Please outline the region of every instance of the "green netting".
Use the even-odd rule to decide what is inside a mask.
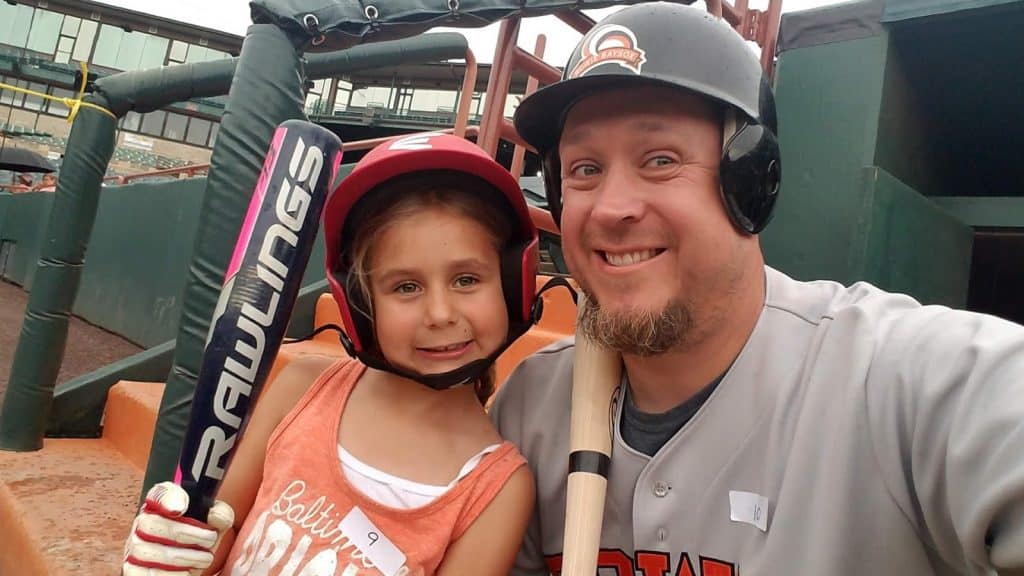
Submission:
[[[587,10],[619,5],[639,4],[649,0],[452,0],[446,2],[437,0],[376,0],[372,2],[354,2],[350,0],[254,0],[251,4],[254,22],[273,23],[301,41],[303,46],[312,51],[333,51],[360,44],[398,38],[412,37],[435,27],[483,27],[505,18],[539,16],[567,10]],[[692,4],[695,0],[675,0],[680,4]]]

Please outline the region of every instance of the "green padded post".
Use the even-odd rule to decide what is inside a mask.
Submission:
[[[151,485],[173,477],[189,415],[204,344],[226,269],[274,129],[285,120],[303,117],[303,75],[299,54],[286,34],[274,25],[255,24],[249,27],[238,61],[227,104],[212,157],[193,254],[186,281],[174,359],[162,400],[142,492],[146,492]]]
[[[116,119],[104,112],[90,107],[82,107],[74,121],[40,253],[0,418],[0,450],[30,451],[42,448],[55,385],[66,343],[69,316],[79,284],[87,244],[95,218],[103,176],[115,147]],[[106,102],[101,98],[90,96],[85,99],[104,107]]]

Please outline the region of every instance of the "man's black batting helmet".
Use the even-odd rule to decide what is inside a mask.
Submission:
[[[723,106],[735,120],[735,130],[727,123],[720,170],[723,199],[735,226],[749,233],[759,233],[769,221],[779,188],[781,169],[773,95],[757,57],[737,32],[725,22],[699,8],[659,1],[625,8],[596,24],[575,48],[560,81],[529,95],[517,109],[514,122],[519,134],[541,155],[547,199],[553,218],[559,223],[561,208],[561,181],[558,143],[568,111],[584,97],[609,88],[646,85],[663,86],[687,90],[707,97]]]

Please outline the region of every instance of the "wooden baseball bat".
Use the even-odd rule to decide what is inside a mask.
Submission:
[[[611,403],[615,389],[620,384],[622,367],[620,354],[596,344],[576,329],[570,428],[570,446],[562,572],[562,576],[592,576],[596,573],[612,443]],[[578,300],[578,316],[586,309],[586,298],[581,291]]]

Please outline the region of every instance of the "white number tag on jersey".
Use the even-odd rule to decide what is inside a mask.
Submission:
[[[730,520],[738,522],[747,523],[758,528],[764,533],[767,529],[768,499],[755,493],[739,491],[729,491],[730,503]]]
[[[386,576],[395,576],[406,561],[406,557],[358,507],[354,507],[340,523],[340,527],[354,545]]]

